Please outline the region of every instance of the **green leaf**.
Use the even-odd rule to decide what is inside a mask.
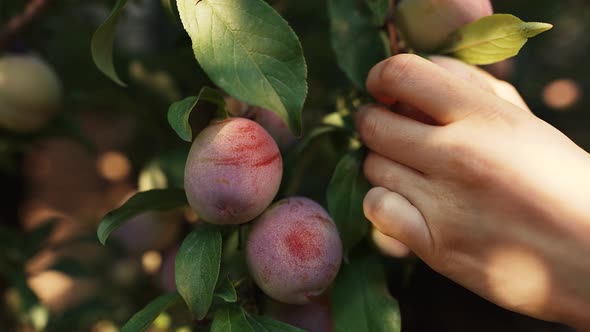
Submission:
[[[215,291],[214,295],[218,297],[227,302],[228,302],[232,303],[237,301],[237,294],[232,282],[229,277],[228,275],[226,278],[221,279]]]
[[[343,265],[334,284],[332,291],[332,311],[334,322],[335,332],[345,332],[349,331],[362,332],[399,332],[401,328],[401,318],[398,305],[388,292],[385,273],[382,264],[376,256],[357,256],[352,256],[349,264]]]
[[[203,225],[192,232],[185,238],[177,254],[175,262],[175,277],[177,289],[187,304],[189,308],[195,317],[200,320],[204,318],[210,308],[219,275],[221,262],[222,244],[222,237],[219,228],[209,225]]]
[[[200,65],[214,83],[232,96],[249,104],[259,106],[276,112],[289,126],[292,132],[298,136],[301,132],[301,112],[307,93],[307,70],[301,45],[297,37],[288,24],[272,7],[262,0],[178,0],[177,5],[183,25],[191,38],[194,53]]]
[[[366,220],[363,210],[363,201],[366,194],[370,190],[370,185],[364,176],[362,168],[365,153],[361,148],[344,156],[337,165],[330,182],[327,191],[327,197],[328,209],[338,228],[343,244],[344,252],[346,253],[357,244],[361,241],[363,237],[367,234],[370,223]]]
[[[123,9],[127,2],[127,0],[118,0],[106,21],[97,29],[92,38],[91,43],[91,50],[93,59],[98,69],[115,82],[122,86],[126,86],[119,77],[114,66],[113,59],[113,47],[117,23],[119,18],[123,14]]]
[[[491,64],[511,57],[517,55],[528,39],[548,30],[552,28],[552,24],[533,22],[524,22],[515,16],[507,14],[497,14],[484,17],[470,24],[466,25],[455,32],[451,38],[447,46],[438,53],[445,54],[449,54],[470,64]]]
[[[266,316],[254,316],[246,312],[246,317],[250,324],[256,332],[304,332],[304,330],[298,328],[282,322],[278,321]]]
[[[210,331],[213,332],[253,332],[257,331],[251,325],[247,319],[245,311],[239,306],[232,305],[219,310],[216,313],[213,320]]]
[[[307,174],[305,165],[307,165],[308,161],[312,156],[309,151],[316,143],[321,142],[322,138],[338,134],[343,136],[348,134],[343,128],[339,128],[332,126],[320,126],[315,128],[301,139],[293,149],[291,149],[284,159],[284,169],[282,186],[280,192],[281,192],[288,196],[294,195],[296,193],[299,186]]]
[[[127,220],[143,212],[150,211],[164,211],[183,206],[187,204],[186,196],[183,190],[179,189],[156,189],[148,191],[139,192],[132,197],[121,206],[105,215],[98,226],[97,234],[100,242],[104,245],[110,234],[119,227]]]
[[[217,105],[216,118],[227,118],[228,115],[225,109],[225,102],[223,96],[217,91],[208,87],[203,87],[197,96],[188,97],[171,105],[168,112],[168,122],[178,135],[182,139],[189,142],[192,141],[192,131],[189,120],[191,113],[199,101],[206,101]]]
[[[388,13],[390,0],[365,0],[373,16],[373,23],[379,26],[384,24]]]
[[[140,332],[147,331],[150,326],[158,316],[168,308],[177,303],[181,298],[177,292],[162,295],[152,301],[145,307],[134,315],[131,318],[121,329],[121,332]]]
[[[384,43],[381,37],[379,28],[372,22],[370,17],[367,17],[360,11],[356,0],[328,0],[328,6],[331,23],[331,42],[338,64],[347,76],[358,89],[364,90],[366,81],[369,71],[374,65],[387,57],[387,51]]]

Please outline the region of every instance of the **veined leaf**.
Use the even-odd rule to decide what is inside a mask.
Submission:
[[[195,56],[203,69],[214,83],[232,96],[248,104],[259,106],[274,111],[284,120],[295,135],[301,135],[301,110],[307,94],[307,70],[301,45],[297,37],[288,24],[272,7],[262,0],[178,0],[177,5],[183,25],[191,38]]]
[[[385,274],[382,264],[376,256],[356,255],[351,257],[349,264],[344,264],[332,288],[332,309],[335,332],[346,332],[350,331],[361,332],[401,332],[401,318],[398,305],[388,292]]]
[[[471,64],[479,64],[481,65],[495,63],[516,55],[529,39],[552,28],[552,24],[533,22],[524,22],[517,17],[509,14],[494,14],[496,15],[487,16],[480,19],[459,29],[454,33],[446,47],[438,53],[443,54],[449,54],[461,60]]]
[[[363,210],[363,200],[370,187],[362,171],[362,166],[365,154],[361,148],[348,154],[343,157],[338,164],[335,169],[328,187],[327,196],[328,209],[338,228],[342,241],[345,254],[358,243],[359,243],[366,234],[370,223],[366,220]]]
[[[189,234],[184,240],[176,256],[175,263],[175,280],[177,289],[187,304],[189,308],[195,317],[200,320],[205,317],[212,303],[215,288],[219,277],[221,261],[222,245],[222,237],[219,228],[209,225],[204,225],[199,227]]]

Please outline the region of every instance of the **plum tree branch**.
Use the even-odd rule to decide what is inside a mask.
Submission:
[[[391,48],[392,52],[394,55],[399,53],[399,46],[397,40],[396,30],[394,20],[395,0],[389,0],[389,4],[387,16],[386,25],[390,41]]]
[[[5,49],[13,39],[25,30],[36,18],[40,16],[52,1],[53,0],[30,0],[21,13],[10,18],[6,24],[0,27],[0,50]]]

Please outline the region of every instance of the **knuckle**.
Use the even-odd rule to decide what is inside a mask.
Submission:
[[[363,202],[363,206],[364,212],[366,217],[373,222],[378,229],[380,229],[380,221],[381,221],[386,209],[386,202],[385,195],[382,194],[382,190],[379,188],[374,188],[369,191],[366,196]]]
[[[370,141],[376,136],[378,129],[379,124],[376,118],[372,116],[370,116],[369,112],[362,112],[360,117],[358,119],[358,132],[360,136],[363,141]]]
[[[407,54],[401,54],[392,57],[388,59],[380,75],[381,81],[387,84],[394,84],[405,81],[407,78],[411,77],[410,70],[411,72],[412,65],[415,61],[415,55]]]

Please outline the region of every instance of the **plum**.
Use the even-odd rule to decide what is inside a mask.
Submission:
[[[28,132],[37,130],[47,124],[59,109],[61,101],[62,86],[58,76],[48,64],[40,58],[32,55],[7,55],[0,58],[0,126],[13,131]]]
[[[253,116],[253,120],[260,124],[264,128],[265,128],[277,143],[281,149],[287,149],[291,147],[296,141],[296,137],[292,133],[282,118],[279,117],[279,115],[272,111],[265,109],[257,107]]]
[[[286,304],[270,300],[265,305],[265,314],[281,321],[309,332],[327,332],[334,331],[332,319],[330,296],[326,292],[309,304],[298,305],[290,304]]]
[[[336,226],[326,211],[318,203],[303,197],[294,197],[280,200],[272,206],[254,222],[247,241],[246,250],[246,256],[249,269],[254,280],[261,289],[270,297],[281,302],[293,304],[301,304],[310,303],[313,298],[319,296],[332,282],[337,275],[342,257],[342,246]]]
[[[490,0],[404,0],[399,3],[396,13],[395,21],[404,38],[413,49],[420,51],[432,51],[440,47],[457,29],[482,17],[492,15],[493,11]]]
[[[195,140],[191,147],[185,169],[184,183],[189,204],[199,217],[204,221],[215,224],[238,224],[250,221],[262,213],[272,201],[278,192],[282,176],[282,158],[278,147],[270,135],[256,122],[243,118],[232,118],[214,123],[202,131]]]
[[[136,254],[141,254],[149,250],[162,250],[171,246],[178,238],[181,231],[182,223],[182,219],[177,211],[163,212],[149,211],[134,216],[119,228],[113,232],[113,237],[119,240],[125,249],[131,253]]]

